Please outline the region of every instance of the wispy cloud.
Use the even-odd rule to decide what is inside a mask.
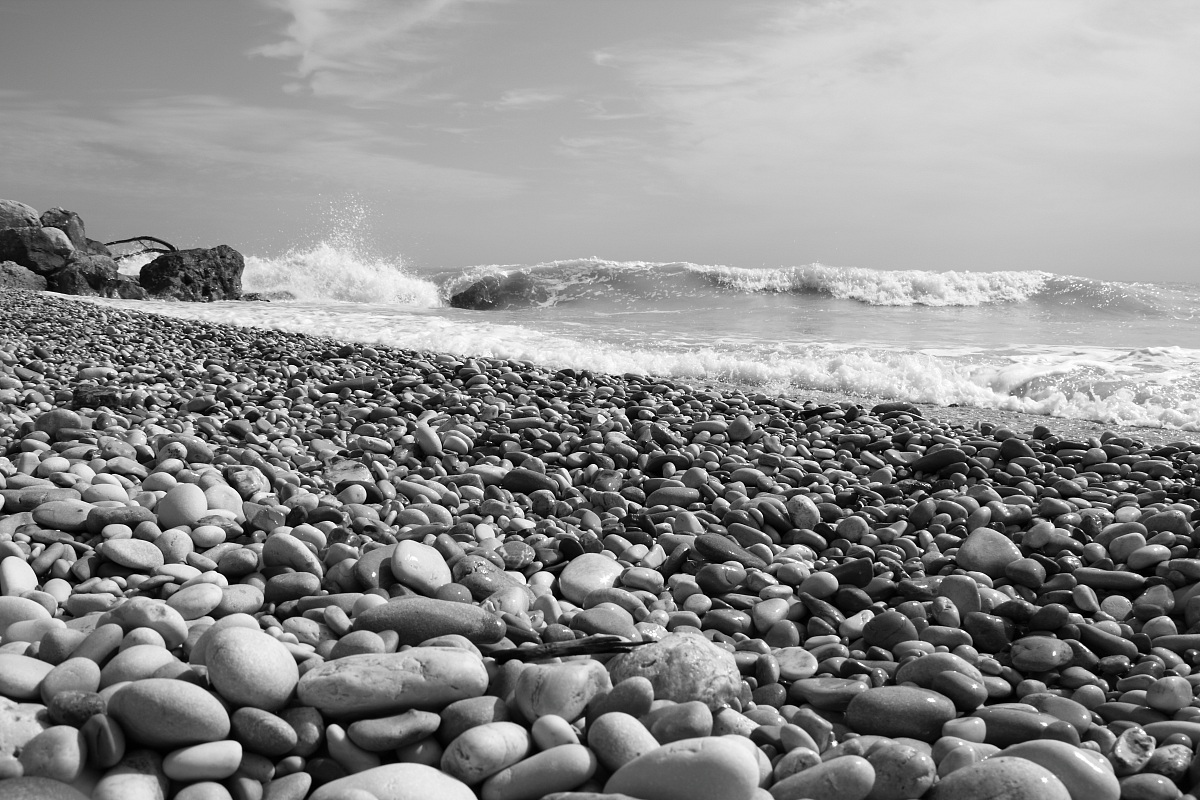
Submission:
[[[6,164],[6,177],[16,182],[41,180],[68,185],[93,180],[115,188],[128,176],[128,189],[155,186],[145,178],[157,172],[165,178],[157,190],[178,193],[194,182],[210,192],[215,182],[264,192],[277,191],[280,186],[299,185],[371,191],[399,191],[442,199],[466,196],[481,198],[509,196],[520,185],[512,180],[468,169],[437,165],[405,157],[406,143],[395,135],[359,121],[312,110],[261,107],[208,96],[180,96],[87,114],[76,106],[11,95],[4,98],[6,107],[14,112],[0,130],[0,151],[24,153]]]
[[[560,101],[565,97],[559,93],[533,89],[517,89],[505,91],[497,100],[483,103],[485,107],[499,111],[520,111],[543,107]]]
[[[799,190],[849,194],[882,193],[893,199],[910,196],[918,184],[961,189],[969,199],[1051,204],[1092,192],[1105,182],[1154,196],[1166,190],[1160,166],[1196,158],[1200,141],[1200,15],[1191,3],[1165,2],[1146,5],[1075,0],[1048,4],[1038,0],[880,3],[869,0],[837,0],[819,3],[781,3],[753,29],[722,40],[667,47],[652,42],[608,48],[595,54],[597,64],[621,70],[648,112],[667,127],[668,146],[646,148],[685,181],[743,194],[747,200]]]
[[[434,70],[443,44],[439,37],[447,27],[463,22],[466,6],[480,0],[261,0],[290,17],[280,41],[253,49],[251,54],[294,62],[291,76],[296,80],[285,87],[289,92],[340,99],[358,105],[369,106],[403,99],[416,100],[408,93]]]

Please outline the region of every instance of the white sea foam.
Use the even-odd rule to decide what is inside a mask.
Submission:
[[[101,301],[181,317],[285,330],[413,349],[518,359],[552,367],[573,367],[613,373],[636,373],[754,385],[802,396],[804,388],[929,403],[1004,409],[1060,417],[1200,431],[1200,349],[1173,347],[1128,349],[1031,346],[992,351],[962,348],[946,351],[827,342],[792,344],[699,339],[693,334],[678,342],[619,330],[606,331],[599,339],[595,325],[560,326],[555,330],[536,328],[492,315],[446,309],[398,309],[389,305],[336,302],[175,304],[154,302]]]

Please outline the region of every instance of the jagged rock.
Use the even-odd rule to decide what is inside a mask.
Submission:
[[[245,293],[241,295],[240,299],[244,301],[271,302],[271,299],[266,294],[258,292],[251,292],[249,293]]]
[[[57,228],[25,226],[0,230],[0,260],[12,261],[41,275],[47,275],[64,267],[75,250],[66,233]]]
[[[40,224],[44,227],[56,228],[66,233],[71,242],[76,249],[86,251],[88,247],[88,241],[86,236],[83,222],[77,213],[57,207],[43,212],[40,218]]]
[[[140,274],[140,285],[155,298],[199,302],[240,299],[241,294],[241,280],[244,264],[241,254],[226,244],[214,248],[183,250],[162,255],[142,268]]]
[[[124,299],[143,300],[149,299],[149,294],[140,284],[137,276],[118,274],[117,278],[117,282],[114,288],[114,293],[105,296],[116,297]]]
[[[49,290],[63,294],[87,296],[113,296],[118,280],[118,272],[116,264],[111,258],[75,252],[64,267],[46,276]]]
[[[20,265],[10,261],[0,261],[0,288],[21,289],[35,291],[45,291],[48,285],[45,278]]]
[[[40,226],[37,211],[31,207],[18,201],[0,199],[0,229],[15,227],[35,227]]]
[[[476,310],[488,310],[528,306],[546,302],[552,297],[552,293],[538,283],[526,272],[515,272],[510,274],[484,276],[475,280],[464,288],[453,293],[449,299],[449,303],[452,307]]]
[[[113,255],[112,251],[102,242],[88,238],[84,249],[91,254],[112,257]]]
[[[125,405],[125,399],[121,396],[117,387],[103,386],[92,384],[80,384],[73,388],[72,404],[75,409],[85,408],[97,408],[103,406],[107,406],[111,408],[117,408]]]

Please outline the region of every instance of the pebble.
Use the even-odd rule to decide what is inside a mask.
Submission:
[[[529,731],[521,725],[511,722],[493,722],[469,728],[453,740],[445,750],[440,765],[443,771],[468,785],[475,785],[524,759],[531,749],[532,743]]]
[[[690,800],[697,797],[719,797],[725,800],[751,800],[756,793],[759,776],[758,762],[747,750],[725,737],[708,737],[682,740],[664,745],[626,763],[614,772],[604,785],[604,792],[625,794],[645,800]]]
[[[741,676],[733,656],[698,634],[688,633],[672,633],[655,642],[642,646],[625,655],[618,656],[608,663],[608,669],[614,684],[635,676],[648,679],[653,686],[655,699],[683,702],[698,700],[714,711],[727,704],[741,691]]]
[[[428,765],[408,763],[396,763],[373,768],[331,781],[317,788],[310,796],[310,800],[364,800],[369,797],[397,800],[424,800],[431,797],[440,800],[476,800],[476,795],[466,784]]]
[[[126,735],[133,741],[148,747],[178,747],[222,740],[230,733],[230,719],[225,707],[210,693],[194,684],[183,681],[158,678],[149,678],[125,684],[116,690],[108,700],[108,712],[122,727]]]
[[[870,761],[857,755],[845,755],[830,759],[794,774],[770,786],[770,796],[776,800],[866,800],[876,783],[876,773]]]
[[[433,647],[415,647],[399,653],[367,654],[351,656],[324,663],[306,672],[298,682],[298,695],[301,702],[335,719],[356,718],[403,712],[413,708],[424,710],[440,710],[454,701],[482,695],[488,687],[488,674],[482,660],[462,650]]]
[[[957,769],[946,776],[934,787],[931,796],[932,800],[1013,800],[1017,798],[1036,798],[1040,800],[1071,800],[1071,796],[1063,782],[1049,770],[1035,762],[1022,757],[994,756],[983,761]]]
[[[233,775],[241,764],[243,759],[242,745],[235,741],[225,740],[205,743],[172,751],[163,759],[163,772],[170,779],[181,782],[216,781],[223,780]]]
[[[271,711],[279,711],[288,703],[299,681],[299,671],[294,657],[282,643],[267,634],[249,628],[229,627],[215,633],[207,643],[205,658],[209,681],[223,699],[237,706],[246,706]]]
[[[869,798],[986,795],[987,787],[1029,783],[1010,760],[1045,769],[1073,799],[1158,797],[1178,797],[1200,730],[1193,707],[1200,554],[1194,544],[1199,450],[1185,441],[1155,448],[1111,433],[1070,442],[1040,428],[1027,435],[985,425],[954,429],[905,404],[819,406],[644,378],[547,371],[515,361],[422,354],[159,318],[38,293],[0,306],[9,338],[0,337],[0,776],[20,775],[50,741],[74,731],[86,758],[56,745],[60,773],[88,762],[77,783],[101,797],[161,797],[180,764],[192,766],[179,797],[289,800],[370,774],[377,784],[347,785],[329,796],[474,796],[439,768],[448,748],[475,729],[512,724],[539,748],[472,784],[487,798],[594,793],[634,763],[687,741],[732,742],[751,758],[727,765],[758,800],[829,770],[859,776],[837,796],[855,796],[870,765]],[[611,633],[640,644],[629,653],[537,660],[531,646]],[[122,399],[115,407],[54,408],[72,393],[66,376],[88,376]],[[519,659],[500,665],[482,656],[517,646]],[[73,318],[71,337],[46,320]]]

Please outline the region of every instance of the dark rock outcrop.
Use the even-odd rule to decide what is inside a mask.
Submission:
[[[45,278],[22,266],[10,261],[0,261],[0,288],[21,289],[35,291],[44,291],[47,287],[47,282]]]
[[[140,284],[153,298],[200,302],[208,302],[222,300],[238,300],[241,296],[241,278],[245,264],[240,253],[225,244],[214,248],[183,250],[162,255],[142,268],[140,274]]]
[[[56,228],[64,232],[77,250],[87,251],[88,245],[83,221],[77,213],[56,207],[43,212],[40,218],[40,223],[42,227]]]
[[[526,307],[543,303],[550,299],[552,293],[525,272],[516,272],[511,274],[487,275],[476,279],[464,288],[453,293],[448,300],[451,307],[476,310],[487,310]]]
[[[75,252],[65,266],[47,276],[47,287],[52,291],[64,294],[87,296],[116,296],[116,288],[120,281],[117,265],[111,258]]]
[[[75,249],[66,233],[57,228],[25,226],[0,230],[0,260],[12,261],[41,275],[47,275],[65,266]]]
[[[40,225],[36,210],[26,204],[16,201],[0,199],[0,229],[15,227],[36,227]]]

